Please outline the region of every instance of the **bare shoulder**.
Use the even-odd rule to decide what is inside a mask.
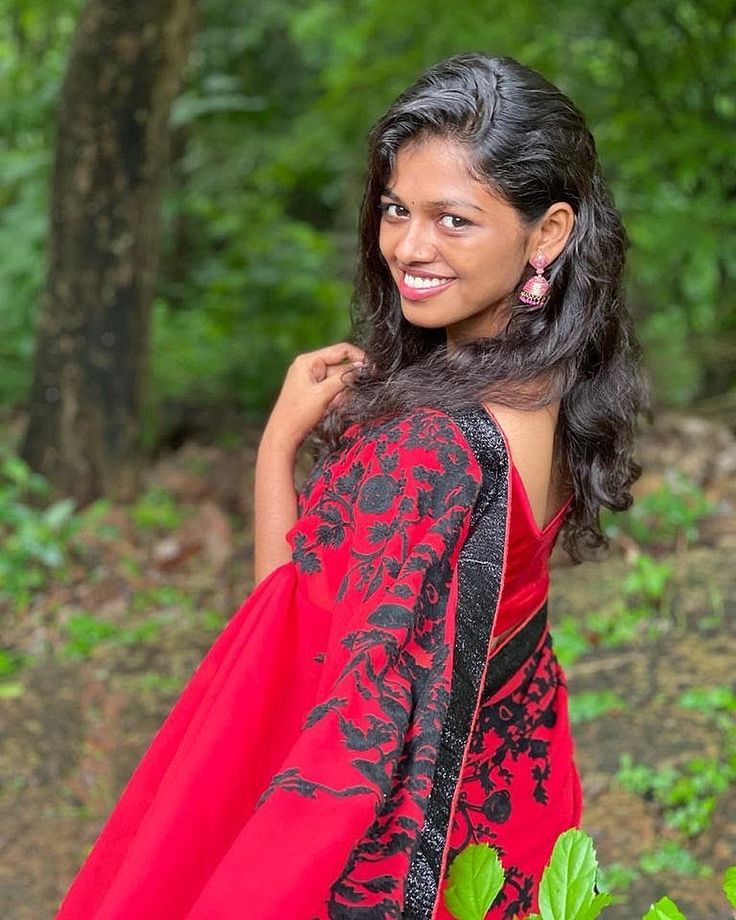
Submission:
[[[523,461],[523,457],[529,450],[536,451],[540,444],[540,440],[549,440],[553,442],[559,413],[559,402],[552,403],[540,409],[522,409],[486,402],[485,406],[493,416],[504,433],[515,463]]]
[[[542,408],[527,410],[486,402],[485,407],[495,419],[505,438],[511,460],[522,480],[536,521],[541,527],[552,516],[564,498],[564,484],[560,482],[557,474],[554,454],[557,423],[559,412],[559,401]]]

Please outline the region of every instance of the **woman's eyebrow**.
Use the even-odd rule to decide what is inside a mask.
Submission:
[[[439,209],[457,207],[468,207],[479,211],[483,213],[483,208],[471,202],[460,199],[444,199],[427,202],[427,207]],[[387,197],[400,204],[404,204],[401,200],[390,188],[386,187],[381,193],[382,197]]]

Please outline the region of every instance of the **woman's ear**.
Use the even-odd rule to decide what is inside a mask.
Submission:
[[[542,249],[550,262],[554,261],[564,249],[574,226],[575,216],[571,206],[565,202],[556,202],[550,206],[546,212],[538,222],[536,227],[530,238],[531,247],[528,254],[530,259],[538,249]]]

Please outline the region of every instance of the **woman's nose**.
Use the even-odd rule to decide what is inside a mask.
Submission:
[[[408,219],[402,227],[403,232],[396,246],[395,254],[398,261],[408,264],[418,261],[432,261],[435,256],[435,248],[431,230],[424,222],[414,219]]]

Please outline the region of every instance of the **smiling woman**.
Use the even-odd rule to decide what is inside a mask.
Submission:
[[[62,905],[60,918],[191,920],[328,920],[450,920],[443,898],[449,862],[471,842],[496,846],[506,869],[505,885],[488,912],[488,920],[511,920],[535,910],[541,874],[558,834],[580,822],[582,799],[569,724],[565,679],[554,653],[547,622],[550,553],[560,532],[574,557],[601,543],[600,508],[627,508],[637,468],[631,457],[632,431],[641,396],[637,350],[620,292],[625,235],[601,178],[593,140],[578,109],[543,77],[512,60],[468,53],[434,66],[392,104],[371,135],[354,309],[356,343],[338,343],[294,358],[263,435],[256,465],[256,586],[212,647],[144,756]],[[319,448],[316,465],[297,495],[293,479],[297,446],[312,432]]]
[[[406,144],[399,150],[389,183],[381,195],[380,250],[398,287],[404,318],[417,327],[446,329],[448,345],[499,334],[511,319],[509,297],[535,251],[541,249],[550,263],[560,254],[575,223],[572,207],[566,202],[555,202],[533,228],[528,227],[516,209],[473,176],[466,151],[461,145],[447,138],[428,136]],[[431,300],[431,306],[413,307]]]

